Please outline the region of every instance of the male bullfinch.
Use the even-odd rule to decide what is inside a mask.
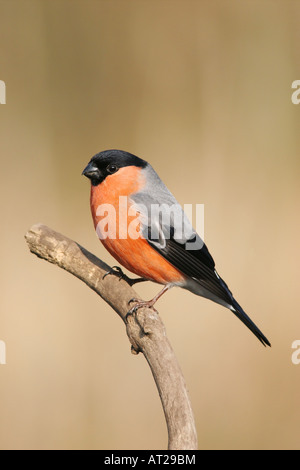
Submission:
[[[132,299],[136,303],[131,312],[143,306],[152,307],[161,295],[173,286],[179,286],[222,305],[229,309],[250,329],[263,345],[271,346],[268,340],[246,314],[234,298],[226,283],[222,280],[215,268],[215,263],[206,246],[189,222],[182,208],[148,162],[127,152],[119,150],[106,150],[95,155],[82,173],[91,180],[91,193],[90,202],[94,226],[102,243],[112,256],[123,266],[140,277],[130,284],[148,279],[165,286],[149,303]],[[117,273],[122,273],[119,267]]]

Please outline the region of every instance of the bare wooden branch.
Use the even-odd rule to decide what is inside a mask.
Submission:
[[[110,267],[77,243],[42,224],[38,224],[31,227],[25,236],[30,251],[39,257],[64,269],[84,282],[107,302],[125,322],[127,334],[132,346],[132,352],[136,354],[139,352],[143,353],[151,369],[161,400],[166,420],[168,432],[168,450],[197,450],[197,436],[193,414],[185,382],[180,368],[172,348],[167,337],[164,325],[159,315],[151,309],[145,308],[139,310],[137,316],[129,316],[126,321],[126,315],[129,309],[128,303],[131,298],[139,296],[124,280],[120,280],[114,275],[103,277]]]

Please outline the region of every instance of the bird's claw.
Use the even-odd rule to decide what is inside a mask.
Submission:
[[[126,276],[122,270],[119,266],[112,266],[111,269],[104,274],[102,279],[109,275],[115,275],[120,278],[118,279],[120,280],[126,278]]]
[[[133,298],[128,301],[128,304],[135,303],[136,303],[127,313],[125,317],[126,321],[128,320],[128,317],[133,315],[137,313],[139,309],[144,307],[149,308],[150,308],[155,311],[154,312],[158,313],[156,309],[154,307],[151,301],[142,301],[139,299]]]
[[[124,280],[131,286],[132,286],[137,283],[147,281],[147,279],[143,278],[132,279],[127,276],[119,266],[113,266],[111,269],[104,274],[102,279],[109,275],[114,275],[118,277],[120,281],[123,280]]]
[[[128,317],[133,315],[137,313],[139,306],[138,308],[138,302],[139,304],[140,300],[135,298],[133,298],[128,301],[128,304],[135,303],[133,302],[137,303],[137,305],[135,305],[131,308],[130,309],[127,313],[125,317],[126,321],[128,321]]]

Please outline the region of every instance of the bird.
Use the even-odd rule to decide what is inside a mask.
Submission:
[[[163,286],[162,290],[150,301],[130,299],[135,305],[127,312],[130,314],[145,306],[153,308],[158,299],[171,288],[175,286],[183,288],[197,295],[208,299],[227,308],[246,325],[264,346],[271,346],[269,341],[245,312],[235,299],[229,288],[216,270],[214,260],[204,242],[192,226],[183,209],[149,163],[133,154],[122,150],[108,149],[94,155],[81,173],[91,181],[90,205],[94,226],[101,242],[111,255],[125,268],[139,277],[135,279],[128,278],[119,267],[114,266],[107,274],[116,274],[127,279],[131,285],[144,281],[152,281]]]

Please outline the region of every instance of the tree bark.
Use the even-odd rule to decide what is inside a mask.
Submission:
[[[139,297],[132,287],[125,281],[113,275],[102,277],[111,268],[98,258],[74,241],[42,224],[38,224],[31,227],[25,236],[30,251],[39,257],[64,269],[84,282],[112,307],[125,323],[133,354],[143,353],[151,369],[161,400],[165,416],[168,432],[168,450],[197,450],[197,436],[193,414],[184,378],[172,348],[166,334],[164,325],[160,317],[154,310],[147,308],[140,309],[137,314],[126,317],[129,307],[128,303],[130,299]]]

